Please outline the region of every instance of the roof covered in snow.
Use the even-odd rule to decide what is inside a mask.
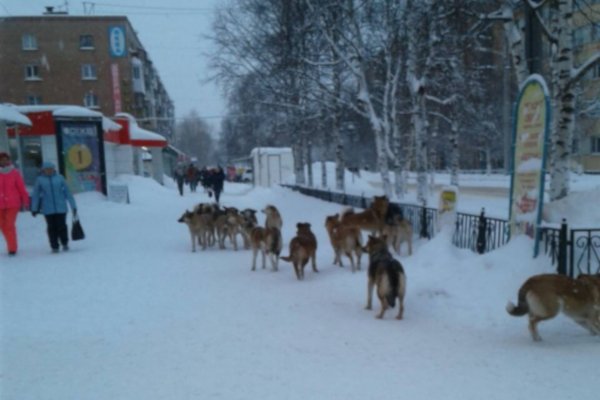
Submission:
[[[0,104],[0,120],[10,123],[14,123],[24,125],[31,126],[32,124],[28,117],[24,115],[13,106]]]
[[[274,155],[279,154],[283,154],[292,153],[292,149],[289,147],[260,147],[252,149],[251,154],[252,155],[259,154],[257,153],[264,154],[270,154]]]
[[[124,118],[129,120],[130,132],[130,138],[133,140],[151,141],[162,142],[166,143],[167,141],[163,136],[154,132],[141,128],[138,124],[135,118],[131,114],[125,113],[117,113],[114,117],[120,118]]]

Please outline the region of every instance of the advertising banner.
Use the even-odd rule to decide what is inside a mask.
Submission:
[[[114,63],[111,66],[111,79],[112,83],[113,95],[114,113],[116,114],[122,112],[122,104],[120,83],[119,68],[118,64]]]
[[[102,173],[102,167],[98,129],[98,124],[94,123],[65,123],[61,123],[61,139],[65,177],[70,188],[75,193],[90,191],[103,191]]]
[[[510,210],[510,232],[511,236],[526,234],[531,237],[536,237],[536,230],[541,221],[541,214],[543,205],[546,147],[550,125],[550,111],[548,89],[542,77],[538,75],[531,75],[522,85],[516,106],[513,145],[514,150],[513,159],[513,169],[511,185]],[[537,240],[534,252],[537,253]]]

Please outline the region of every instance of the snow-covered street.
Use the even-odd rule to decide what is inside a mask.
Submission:
[[[17,257],[0,256],[2,303],[0,398],[8,400],[105,399],[363,399],[387,397],[413,399],[597,399],[598,385],[594,378],[600,353],[600,341],[563,316],[539,325],[544,342],[533,343],[528,333],[526,318],[511,318],[504,309],[508,300],[515,301],[519,285],[532,274],[552,271],[547,258],[532,259],[530,239],[518,238],[500,250],[481,256],[452,247],[449,232],[443,231],[430,241],[417,241],[413,257],[400,257],[408,277],[405,319],[397,322],[393,309],[381,321],[374,318],[379,302],[372,311],[364,310],[366,295],[366,257],[359,273],[332,265],[333,255],[323,224],[325,216],[341,211],[341,206],[309,198],[284,189],[261,189],[241,184],[226,184],[223,205],[261,209],[267,204],[275,204],[283,214],[284,254],[297,222],[309,221],[318,239],[318,275],[307,268],[305,281],[296,281],[291,265],[281,261],[279,273],[265,270],[250,271],[251,252],[213,249],[191,253],[188,229],[176,221],[185,209],[210,198],[201,192],[180,197],[172,183],[162,187],[151,179],[127,176],[120,179],[129,185],[131,204],[111,203],[98,193],[77,194],[81,220],[87,235],[84,241],[72,243],[70,253],[51,254],[46,241],[44,219],[21,213],[18,220],[20,247]]]

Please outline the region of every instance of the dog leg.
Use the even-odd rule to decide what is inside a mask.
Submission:
[[[528,328],[533,340],[536,341],[541,341],[542,339],[537,330],[537,324],[544,319],[534,316],[530,315],[529,318],[529,324]]]
[[[348,258],[349,258],[351,266],[352,273],[354,273],[356,270],[356,268],[353,256],[351,251],[346,251],[345,253]]]
[[[340,267],[344,267],[343,263],[341,259],[340,250],[338,249],[333,250],[335,251],[334,265],[339,265]]]
[[[315,251],[312,255],[311,260],[312,258],[312,267],[313,271],[317,273],[319,272],[316,265],[316,253]]]
[[[272,267],[273,272],[277,272],[278,270],[277,257],[275,254],[271,253],[270,255],[270,259]]]
[[[251,271],[255,271],[256,267],[256,261],[258,250],[259,249],[255,247],[251,250],[253,250],[253,258]]]
[[[369,277],[368,281],[367,294],[367,304],[365,308],[367,310],[371,310],[372,308],[372,297],[374,285],[374,283]]]
[[[387,310],[388,306],[387,300],[384,296],[384,298],[380,298],[381,308],[381,309],[379,313],[376,317],[378,319],[382,319],[386,310]]]
[[[196,240],[195,235],[191,232],[190,231],[192,246],[192,252],[196,252]]]
[[[403,299],[400,297],[398,297],[399,301],[399,311],[396,317],[396,319],[401,320],[403,317],[404,307],[403,303]]]
[[[238,249],[237,243],[236,234],[235,232],[232,232],[230,236],[230,239],[233,245],[234,250],[237,251]]]

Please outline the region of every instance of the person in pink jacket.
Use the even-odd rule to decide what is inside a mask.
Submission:
[[[26,190],[24,182],[20,173],[11,163],[10,155],[5,152],[0,152],[0,229],[5,239],[9,256],[15,256],[18,248],[16,226],[16,221],[17,215],[22,206],[27,210],[29,207],[29,196]]]

